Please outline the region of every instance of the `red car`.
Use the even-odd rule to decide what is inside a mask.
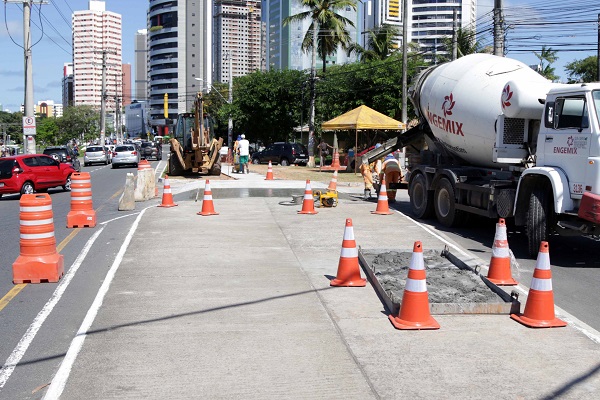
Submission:
[[[60,186],[66,191],[71,191],[71,173],[76,172],[70,163],[61,163],[49,156],[41,154],[27,154],[0,158],[0,197],[4,194],[11,194],[15,193],[28,194]]]

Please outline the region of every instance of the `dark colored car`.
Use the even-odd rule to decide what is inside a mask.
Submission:
[[[298,143],[276,142],[266,148],[262,151],[256,152],[252,155],[252,164],[268,163],[270,161],[273,163],[285,166],[292,164],[306,165],[308,162],[308,152],[305,146]]]
[[[77,172],[81,172],[81,165],[76,151],[70,147],[66,146],[51,146],[44,149],[43,154],[47,155],[62,163],[70,163]]]
[[[4,194],[11,194],[15,193],[28,194],[60,186],[66,191],[71,191],[71,174],[76,172],[70,163],[63,163],[47,155],[35,154],[25,154],[15,156],[0,158],[0,197]]]
[[[153,158],[156,160],[162,160],[162,150],[160,144],[153,142],[142,142],[141,147],[141,157],[147,159]]]

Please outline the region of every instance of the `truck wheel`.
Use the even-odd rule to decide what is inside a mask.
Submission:
[[[176,155],[172,154],[169,160],[169,174],[175,176],[179,176],[183,174],[183,169],[180,165],[180,164]]]
[[[419,173],[411,180],[409,188],[409,194],[412,213],[418,218],[428,218],[432,216],[433,208],[433,198],[430,192],[426,190],[426,180],[424,176]]]
[[[460,212],[456,210],[455,195],[455,191],[453,186],[447,178],[441,178],[435,190],[434,201],[434,206],[437,219],[443,225],[447,227],[455,226],[460,220]]]
[[[528,244],[528,252],[531,257],[536,256],[539,250],[540,242],[548,240],[548,235],[551,224],[550,220],[551,212],[549,195],[548,191],[542,188],[535,188],[530,195],[529,206],[527,213],[527,221],[526,228]]]

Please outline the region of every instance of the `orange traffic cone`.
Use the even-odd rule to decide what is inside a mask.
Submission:
[[[339,153],[337,147],[333,152],[331,168],[340,169],[341,167],[339,159]]]
[[[385,181],[384,177],[381,182],[381,183],[376,210],[371,212],[372,214],[389,215],[393,213],[389,211],[388,197],[387,196]]]
[[[500,218],[499,222],[496,225],[496,231],[492,251],[492,256],[488,272],[487,279],[496,285],[507,286],[517,285],[519,283],[511,277],[511,258],[507,238],[507,230],[504,218]]]
[[[337,182],[338,172],[337,168],[334,172],[333,176],[327,189],[333,191],[337,190]]]
[[[441,325],[431,316],[429,305],[425,269],[422,251],[422,243],[418,241],[414,243],[412,258],[411,258],[400,310],[397,317],[390,315],[389,319],[396,328],[402,330],[412,330],[439,329]]]
[[[306,180],[305,194],[304,196],[302,210],[297,212],[300,214],[315,214],[319,213],[315,210],[314,205],[314,200],[311,187],[310,180]]]
[[[35,283],[40,283],[41,281],[58,282],[64,273],[64,257],[57,252],[56,242],[53,219],[52,201],[48,193],[42,194],[23,194],[19,202],[20,208],[20,254],[13,264],[13,284],[21,284],[26,282]]]
[[[206,180],[203,199],[202,208],[201,212],[196,213],[199,215],[206,216],[217,215],[220,213],[215,212],[209,180]]]
[[[67,228],[95,227],[97,221],[96,212],[93,208],[91,182],[91,178],[89,172],[82,172],[80,173],[73,173],[71,176],[71,210],[67,216]]]
[[[273,173],[272,165],[271,161],[269,161],[268,168],[265,180],[274,180]]]
[[[547,242],[542,241],[540,247],[532,280],[524,311],[522,314],[511,314],[511,318],[529,327],[535,328],[556,327],[565,327],[567,323],[555,317],[551,275],[549,253],[549,247]]]
[[[344,233],[340,258],[338,266],[337,275],[330,283],[331,286],[347,286],[362,287],[366,286],[366,280],[361,278],[357,249],[353,230],[352,219],[347,218]]]
[[[160,205],[157,206],[160,207],[173,207],[179,205],[174,203],[171,189],[167,174],[166,176],[165,174],[164,183],[162,201]]]

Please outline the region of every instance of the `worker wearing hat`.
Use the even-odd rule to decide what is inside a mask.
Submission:
[[[249,159],[249,142],[250,141],[246,140],[244,133],[243,135],[242,133],[241,138],[238,142],[239,158],[239,171],[242,173],[249,173],[248,163]]]
[[[385,157],[380,174],[380,182],[385,175],[386,186],[387,185],[400,183],[401,175],[401,171],[400,166],[393,154],[390,154]],[[389,202],[395,202],[396,194],[396,189],[391,189],[386,187],[387,196]]]

